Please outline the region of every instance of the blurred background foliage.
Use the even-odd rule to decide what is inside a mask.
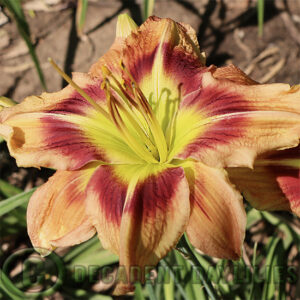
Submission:
[[[300,224],[297,218],[286,212],[276,213],[260,212],[245,204],[247,215],[247,229],[242,258],[236,262],[215,259],[201,254],[190,247],[190,253],[182,253],[180,246],[168,254],[151,274],[151,278],[143,286],[137,283],[135,293],[117,299],[189,299],[300,299],[300,277],[299,260]],[[42,280],[37,273],[42,270],[36,267],[26,270],[19,259],[8,267],[5,264],[15,251],[31,247],[26,231],[26,209],[28,201],[36,187],[44,182],[54,171],[43,169],[42,170],[17,168],[13,159],[9,157],[6,145],[2,141],[0,150],[0,299],[112,299],[113,282],[106,279],[118,275],[118,257],[103,249],[99,241],[96,237],[80,245],[66,249],[57,249],[57,254],[64,270],[62,284],[56,289],[51,289],[57,280],[57,271],[43,259]],[[228,20],[226,13],[226,4],[231,9],[233,4],[228,1],[203,1],[203,10],[200,14],[196,6],[202,1],[177,1],[166,1],[171,9],[173,2],[179,4],[175,15],[181,16],[180,6],[200,20],[197,32],[201,47],[205,36],[204,50],[209,49],[208,62],[218,64],[226,63],[235,58],[218,52],[218,48],[225,40],[222,35],[231,33],[231,43],[236,42],[235,52],[242,52],[242,67],[247,74],[253,73],[263,82],[281,79],[283,64],[291,62],[285,57],[275,38],[268,33],[265,42],[263,33],[264,29],[280,13],[285,29],[284,34],[289,41],[285,44],[295,43],[295,64],[300,62],[299,47],[300,43],[297,37],[300,10],[289,9],[287,1],[237,1],[241,6],[239,15]],[[98,29],[115,18],[121,12],[128,10],[135,21],[139,24],[153,13],[160,15],[160,1],[149,0],[139,1],[119,1],[119,8],[93,28],[86,26],[90,11],[89,7],[95,5],[110,5],[108,1],[98,1],[79,0],[75,1],[45,0],[26,1],[16,0],[0,0],[1,8],[0,26],[10,23],[15,24],[19,35],[24,41],[27,48],[27,52],[22,48],[31,57],[40,86],[45,90],[51,83],[46,76],[48,69],[42,66],[44,62],[37,53],[36,47],[43,37],[39,40],[33,37],[31,31],[34,27],[32,22],[41,13],[50,13],[62,10],[71,10],[72,25],[68,39],[69,44],[66,51],[64,69],[69,74],[73,69],[75,50],[79,43],[91,44],[90,35]],[[14,78],[16,84],[3,92],[5,96],[13,98],[15,86],[23,75]],[[291,80],[300,81],[299,70],[292,73]],[[252,38],[248,44],[244,37],[250,27]],[[217,9],[217,26],[209,19]],[[10,50],[4,47],[1,54],[5,61]],[[267,74],[255,73],[260,68],[268,69]],[[32,251],[22,257],[23,261],[33,256]],[[257,37],[260,48],[253,48]],[[22,69],[11,69],[21,73],[26,71]],[[6,78],[1,71],[2,81]],[[113,31],[107,30],[108,34],[112,35]]]

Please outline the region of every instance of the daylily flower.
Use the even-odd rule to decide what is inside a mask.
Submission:
[[[73,245],[85,241],[97,232],[103,246],[119,255],[121,264],[129,271],[131,266],[145,267],[154,265],[173,248],[185,231],[196,248],[211,256],[236,260],[241,254],[241,246],[244,239],[246,218],[241,194],[230,182],[225,168],[252,168],[256,157],[271,152],[295,147],[299,144],[300,130],[300,86],[292,87],[286,84],[258,84],[233,65],[224,68],[206,67],[204,55],[200,51],[195,33],[190,26],[165,19],[150,17],[139,29],[128,16],[123,15],[119,18],[116,40],[111,49],[92,66],[88,74],[74,72],[72,81],[54,65],[61,74],[69,81],[70,85],[57,93],[44,93],[40,96],[30,96],[18,105],[0,112],[0,132],[6,139],[11,155],[15,157],[19,166],[50,167],[58,170],[53,177],[36,191],[30,200],[27,217],[29,235],[34,246],[51,250],[56,247]],[[250,181],[255,187],[257,180],[249,173],[242,184],[238,173],[230,173],[239,188],[244,192]],[[299,203],[299,191],[294,187],[291,207],[292,211]],[[268,205],[255,205],[260,208],[270,208],[276,199],[267,196]],[[254,170],[255,175],[260,172],[261,160],[257,160]],[[262,190],[262,199],[259,194],[254,202],[264,201],[266,190]],[[129,287],[124,286],[119,289],[119,293],[126,291]],[[294,182],[286,180],[286,190]]]
[[[244,195],[246,199],[250,202],[253,207],[260,210],[267,210],[271,211],[278,210],[284,210],[293,211],[296,215],[300,216],[300,147],[298,147],[282,151],[275,151],[261,155],[256,159],[253,169],[245,168],[229,168],[228,171],[230,179]]]

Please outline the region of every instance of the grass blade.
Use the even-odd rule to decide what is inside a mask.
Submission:
[[[114,254],[107,250],[103,249],[97,237],[95,237],[83,244],[76,247],[73,251],[71,250],[68,254],[64,256],[63,260],[68,263],[68,267],[71,268],[75,267],[77,265],[83,266],[96,265],[100,267],[112,264],[117,263],[119,260],[118,256]]]
[[[174,251],[175,256],[177,263],[178,266],[182,266],[183,267],[181,270],[181,278],[182,278],[181,282],[185,284],[184,285],[185,291],[189,300],[196,300],[194,293],[194,291],[192,285],[192,279],[190,275],[192,275],[192,270],[190,265],[183,257],[178,251]]]
[[[1,3],[9,10],[16,22],[18,30],[20,34],[24,40],[28,48],[38,74],[41,83],[44,89],[46,90],[46,84],[45,82],[43,73],[41,69],[40,64],[33,45],[30,38],[30,30],[24,14],[21,5],[21,1],[19,0],[1,0],[0,4]]]
[[[263,34],[264,17],[264,0],[258,0],[257,5],[258,22],[258,34],[261,38]]]
[[[266,300],[270,299],[270,295],[274,296],[275,291],[274,280],[274,276],[273,269],[276,262],[276,256],[278,255],[278,251],[281,240],[277,236],[275,239],[275,237],[270,240],[268,247],[266,262],[265,265],[267,269],[266,274],[266,278],[265,282],[261,299]],[[279,254],[282,255],[282,253]]]
[[[149,299],[152,300],[157,300],[152,284],[153,283],[146,283],[146,288],[148,291],[149,295]]]
[[[193,249],[190,246],[186,239],[185,235],[184,234],[177,245],[177,250],[181,252],[181,254],[185,256],[185,257],[191,264],[195,269],[196,272],[201,279],[206,291],[211,299],[214,300],[218,299],[218,297],[217,293],[211,283],[208,279],[204,269],[199,260]]]
[[[165,275],[166,275],[164,279],[164,286],[167,285],[174,285],[178,279],[174,271],[173,270],[171,265],[169,265],[165,258],[160,261],[161,266],[166,270]],[[177,284],[176,286],[178,289],[183,299],[188,299],[184,289],[181,284]],[[170,275],[170,278],[166,277],[169,275]],[[168,279],[170,279],[169,281],[168,283]],[[170,286],[169,288],[171,288]],[[172,288],[174,288],[173,286]],[[169,271],[169,274],[168,273]]]
[[[22,192],[22,190],[12,185],[1,179],[0,180],[0,192],[6,197],[11,197],[16,195]]]
[[[8,295],[9,295],[10,299],[15,300],[21,300],[25,298],[25,294],[15,287],[14,285],[9,279],[4,272],[0,269],[0,286],[3,291]]]
[[[253,251],[253,255],[252,264],[253,269],[252,280],[251,284],[249,300],[254,300],[255,298],[255,289],[256,285],[255,278],[257,270],[256,269],[256,257],[257,247],[257,243],[256,241],[254,247]]]
[[[34,188],[29,191],[18,194],[0,202],[0,216],[1,216],[9,212],[15,208],[27,203],[29,200],[29,199],[33,193],[36,189],[37,188]]]
[[[169,281],[170,282],[167,282],[163,284],[164,294],[164,299],[167,300],[173,300],[174,298],[174,288],[175,286],[173,277],[171,277]],[[165,273],[165,277],[168,277],[167,273],[166,275]]]
[[[66,264],[70,263],[72,261],[82,254],[84,252],[95,245],[99,244],[99,239],[95,236],[89,240],[76,246],[72,247],[72,249],[63,256],[63,259]]]
[[[107,295],[103,295],[91,292],[89,292],[83,289],[76,289],[65,286],[62,286],[60,293],[62,294],[63,298],[64,299],[68,299],[87,300],[85,299],[92,300],[113,300],[113,298]]]
[[[77,1],[76,18],[76,26],[77,36],[81,38],[84,35],[83,30],[86,18],[87,7],[88,5],[88,0],[79,0]]]
[[[154,4],[155,0],[144,0],[142,6],[142,12],[144,21],[150,16],[152,15],[154,7]]]
[[[134,300],[145,300],[145,296],[144,298],[142,287],[140,282],[137,282],[135,285],[135,289]]]

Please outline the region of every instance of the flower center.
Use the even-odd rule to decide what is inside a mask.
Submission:
[[[125,66],[121,62],[121,67],[125,75],[129,80],[123,80],[122,84],[106,66],[102,66],[103,80],[101,87],[106,92],[107,104],[111,118],[127,143],[141,158],[150,163],[163,163],[167,161],[168,155],[168,148],[166,138],[162,129],[151,107],[143,93],[134,79]]]
[[[122,83],[118,80],[106,66],[102,66],[103,80],[100,87],[105,91],[107,102],[108,112],[97,103],[82,89],[66,74],[61,70],[50,57],[49,61],[59,74],[84,98],[100,113],[108,120],[113,122],[127,144],[140,158],[149,163],[165,163],[172,158],[168,156],[172,153],[173,141],[175,134],[175,126],[180,99],[180,85],[179,88],[179,96],[176,102],[175,108],[171,116],[168,120],[167,127],[163,130],[151,106],[137,83],[122,62],[120,66],[127,79],[121,79]],[[156,102],[156,111],[161,103]]]

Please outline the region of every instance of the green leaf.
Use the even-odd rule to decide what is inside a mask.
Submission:
[[[253,208],[247,213],[247,223],[246,228],[247,230],[260,220],[262,219],[261,213],[257,210]]]
[[[76,246],[72,247],[72,249],[67,253],[63,256],[63,259],[66,264],[70,263],[72,260],[81,255],[88,249],[95,244],[99,244],[99,239],[95,236],[89,240]]]
[[[6,236],[4,235],[16,234],[22,231],[26,226],[26,214],[27,202],[25,201],[24,203],[14,209],[11,210],[10,213],[3,217],[0,221],[0,225],[1,229],[0,228],[1,235]],[[6,197],[12,197],[22,192],[22,190],[10,184],[5,181],[0,179],[0,193],[4,195]],[[2,200],[5,201],[7,200]]]
[[[83,36],[83,30],[86,18],[87,7],[88,5],[88,0],[77,0],[76,20],[76,28],[78,38]]]
[[[118,256],[114,254],[109,251],[102,248],[100,242],[94,238],[88,241],[87,245],[82,245],[78,246],[78,249],[75,249],[76,253],[80,249],[80,253],[77,253],[77,255],[72,254],[68,254],[62,259],[70,264],[67,266],[71,268],[79,265],[84,267],[88,267],[90,265],[97,265],[100,269],[100,267],[112,264],[117,263],[119,260]]]
[[[293,243],[298,240],[299,240],[299,236],[297,232],[295,232],[293,228],[287,223],[285,219],[275,215],[268,212],[261,212],[261,213],[266,220],[270,223],[275,226],[281,231],[284,233],[284,237],[283,242],[285,250],[286,249]]]
[[[150,300],[157,300],[153,287],[152,283],[146,283],[146,287],[148,291]]]
[[[192,273],[193,271],[190,264],[178,253],[180,252],[174,251],[175,256],[177,263],[177,265],[181,267],[181,278],[185,279],[180,282],[184,283],[184,286],[187,297],[191,300],[196,300],[195,294],[194,293],[192,281],[193,280],[192,276],[193,274]]]
[[[23,205],[27,204],[34,191],[37,189],[35,188],[34,188],[30,190],[31,191],[21,193],[11,197],[5,200],[1,201],[0,202],[0,216],[1,216],[9,212],[15,208],[20,206]]]
[[[176,275],[173,270],[172,266],[168,263],[166,259],[162,259],[160,262],[160,263],[164,270],[164,286],[167,285],[172,285],[175,283],[177,283],[178,279]],[[178,289],[183,299],[188,299],[184,289],[181,284],[177,284],[176,286]],[[168,288],[170,289],[173,287],[166,287],[168,290]],[[170,291],[167,292],[170,293]],[[164,288],[165,290],[165,287]]]
[[[258,35],[261,37],[263,34],[264,16],[264,0],[258,0],[257,5],[258,21]]]
[[[152,15],[154,7],[155,0],[144,0],[142,6],[143,17],[144,21],[150,16]]]
[[[275,226],[278,226],[281,222],[281,220],[275,216],[271,214],[270,213],[265,211],[261,211],[260,214],[270,223]]]
[[[22,192],[22,190],[1,179],[0,180],[0,192],[6,197],[11,197]]]
[[[211,282],[208,280],[206,272],[199,259],[200,256],[194,251],[192,247],[188,242],[185,235],[184,234],[177,245],[177,249],[181,252],[181,254],[185,256],[191,264],[194,267],[197,274],[200,278],[204,286],[206,291],[211,299],[218,299],[218,295]]]
[[[12,300],[21,300],[26,299],[26,297],[24,293],[23,293],[18,289],[15,286],[1,269],[0,270],[0,288],[8,295],[9,295]]]
[[[138,283],[135,283],[135,289],[134,300],[145,300],[145,296],[144,298],[142,287],[140,282],[136,282]]]
[[[267,300],[272,299],[275,295],[276,287],[274,283],[275,282],[274,273],[274,269],[277,265],[277,258],[280,256],[284,255],[283,250],[282,243],[281,239],[277,237],[272,237],[268,245],[266,263],[265,262],[266,272],[266,278],[263,290],[262,299],[263,300]]]
[[[1,0],[1,2],[10,12],[15,20],[20,34],[24,40],[28,48],[38,74],[41,83],[44,89],[46,90],[46,84],[45,82],[43,73],[41,69],[40,64],[30,37],[30,30],[24,14],[22,9],[21,2],[20,0]]]
[[[88,297],[89,298],[85,298],[83,299],[96,300],[113,300],[113,298],[109,296],[105,295],[95,294]]]
[[[171,278],[167,278],[169,277],[166,273],[165,276],[165,280],[169,279],[168,280],[168,282],[164,283],[163,288],[164,286],[164,299],[169,300],[173,300],[174,298],[174,289],[175,283],[174,285],[174,280],[171,276]]]
[[[174,298],[174,286],[175,286],[174,282],[174,278],[169,276],[166,271],[166,273],[164,275],[165,278],[164,279],[165,283],[163,285],[164,295],[164,299],[167,300],[173,300]]]
[[[63,296],[66,296],[65,299],[78,299],[87,300],[85,299],[92,300],[113,300],[113,298],[109,296],[96,293],[92,293],[82,289],[76,289],[68,287],[64,285],[62,286],[62,290],[61,292]],[[69,297],[72,296],[72,298]]]
[[[257,250],[257,243],[256,241],[254,247],[253,252],[253,256],[252,263],[253,271],[251,285],[250,289],[250,293],[249,300],[253,300],[257,299],[257,295],[258,296],[256,292],[257,288],[256,287],[256,278],[258,271],[256,260],[257,254],[256,256]]]

